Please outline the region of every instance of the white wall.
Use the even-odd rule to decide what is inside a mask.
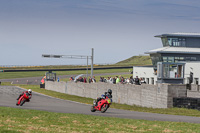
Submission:
[[[153,84],[156,84],[157,79],[157,75],[154,74],[154,72],[153,67],[145,67],[133,66],[133,77],[134,79],[137,75],[139,78],[144,77],[146,82],[148,81],[146,80],[149,80],[149,84],[152,84],[152,81],[153,83],[152,79],[154,79],[154,83]]]
[[[185,64],[185,76],[184,74],[185,81],[184,79],[186,85],[188,82],[187,78],[189,78],[190,74],[189,76],[190,72],[193,72],[193,76],[194,80],[193,78],[193,83],[194,85],[196,80],[194,79],[198,79],[199,82],[200,78],[200,62],[189,62]],[[197,84],[200,85],[200,83]]]

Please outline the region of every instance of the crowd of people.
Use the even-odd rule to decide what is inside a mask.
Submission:
[[[139,85],[146,82],[143,80],[145,79],[141,78],[139,79],[137,75],[136,78],[133,78],[133,76],[130,76],[130,78],[125,77],[125,78],[122,76],[116,76],[114,77],[106,77],[108,78],[100,77],[99,83],[100,82],[102,82],[116,84],[120,83],[123,84],[134,84]]]
[[[125,78],[122,76],[117,76],[113,77],[106,77],[108,78],[100,77],[99,83],[100,82],[115,84],[119,84],[117,83],[122,84],[132,84],[141,85],[142,83],[146,83],[144,79],[142,78],[138,78],[138,76],[135,77],[137,78],[133,78],[133,76],[130,76],[130,78],[125,77]],[[80,82],[87,83],[87,78],[85,77],[80,77],[74,82]],[[97,82],[95,78],[95,76],[91,77],[89,77],[88,82],[89,83],[95,83]],[[71,76],[70,81],[74,81],[74,78],[72,77]]]
[[[80,76],[75,82],[82,82],[87,83],[87,78],[85,77]],[[94,78],[89,77],[88,82],[91,83],[95,83],[96,81],[95,76],[92,77]],[[70,77],[70,81],[74,81],[74,78],[72,77]]]

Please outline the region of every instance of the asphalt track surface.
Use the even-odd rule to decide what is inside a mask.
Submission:
[[[26,84],[39,85],[41,82],[41,78],[42,80],[43,76],[39,77],[31,77],[23,78],[7,79],[0,79],[1,82],[12,82],[14,84]],[[94,74],[94,76],[105,76],[106,78],[106,75],[117,75],[130,74],[130,72],[125,72],[121,73],[108,73]],[[56,76],[60,78],[60,79],[64,78],[68,78],[78,76],[76,75],[58,75]]]
[[[66,100],[59,99],[44,95],[34,92],[32,98],[30,102],[26,103],[22,106],[16,106],[16,102],[17,102],[16,98],[18,97],[20,93],[24,91],[23,89],[13,86],[0,86],[0,106],[12,107],[16,108],[29,109],[39,110],[52,112],[67,113],[83,114],[88,115],[92,115],[110,117],[126,118],[131,119],[138,119],[156,121],[168,121],[181,122],[196,123],[200,123],[200,119],[199,117],[179,116],[173,115],[169,115],[150,113],[138,112],[134,111],[130,111],[115,109],[110,108],[104,113],[99,112],[101,111],[91,112],[90,109],[91,105],[84,104]]]

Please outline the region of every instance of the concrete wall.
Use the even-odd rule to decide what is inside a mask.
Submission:
[[[167,104],[168,102],[168,107],[173,107],[173,97],[187,97],[187,94],[186,85],[182,84],[172,84],[168,85],[168,100]]]
[[[187,90],[187,96],[190,97],[196,98],[200,98],[200,89],[199,91],[200,86],[198,85],[191,85],[191,90]]]
[[[165,108],[172,107],[173,105],[173,97],[186,97],[186,86],[182,85],[176,85],[162,84],[154,85],[144,84],[140,85],[126,84],[121,84],[99,83],[83,83],[77,82],[79,83],[69,82],[65,83],[63,82],[56,82],[46,81],[45,84],[45,89],[49,90],[53,90],[58,92],[85,97],[96,99],[98,97],[109,89],[112,89],[113,93],[113,102],[118,103],[132,105],[137,105],[145,107],[160,108]]]
[[[61,82],[46,81],[45,81],[45,89],[49,88],[47,89],[50,90],[58,92],[65,93],[66,93],[66,82],[61,81]]]

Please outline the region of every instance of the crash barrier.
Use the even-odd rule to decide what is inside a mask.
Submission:
[[[196,109],[200,110],[200,98],[192,98],[188,97],[185,97],[181,98],[173,98],[173,107],[184,108],[192,109]]]
[[[105,92],[109,89],[112,89],[113,93],[113,102],[122,104],[133,105],[137,105],[145,107],[160,108],[164,108],[173,107],[173,97],[186,97],[186,85],[181,85],[159,84],[155,85],[145,84],[140,85],[128,84],[116,84],[98,83],[94,83],[88,84],[90,83],[70,82],[58,82],[46,81],[45,84],[45,89],[59,92],[78,96],[91,98],[95,99]]]

